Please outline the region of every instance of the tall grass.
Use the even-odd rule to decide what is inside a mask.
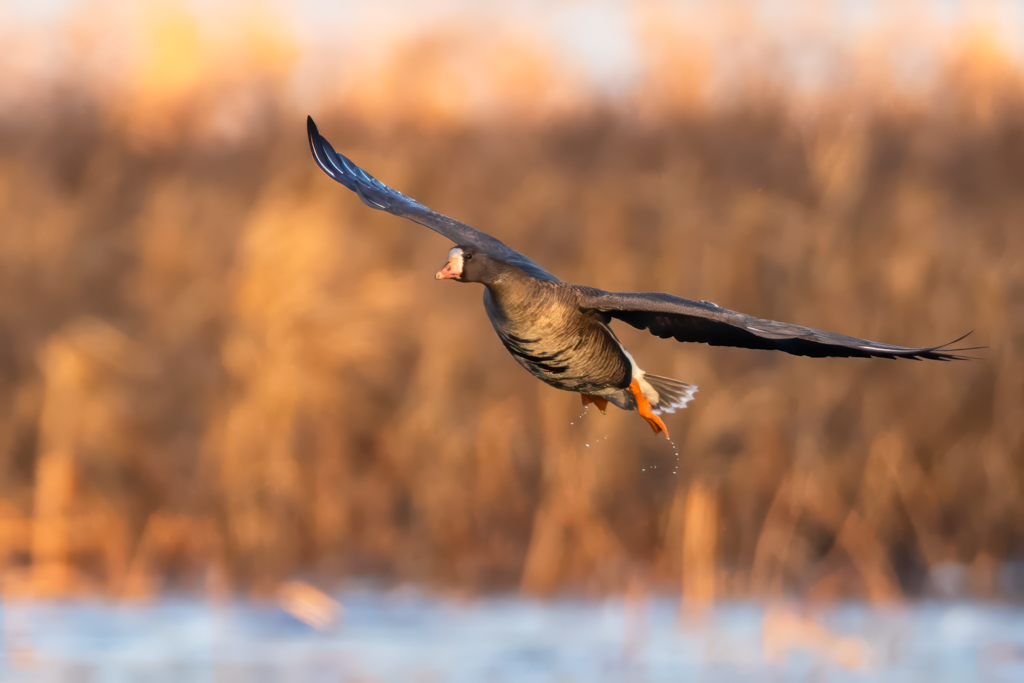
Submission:
[[[595,95],[551,116],[416,117],[417,95],[383,123],[378,94],[316,114],[323,133],[371,173],[430,206],[499,236],[566,280],[617,290],[668,291],[757,315],[903,345],[936,345],[972,329],[983,360],[952,364],[801,358],[766,352],[677,344],[624,328],[620,335],[644,368],[701,385],[695,402],[667,420],[679,455],[632,413],[581,414],[578,398],[537,383],[508,358],[483,315],[479,289],[431,280],[450,245],[431,232],[368,208],[317,170],[307,156],[303,118],[292,113],[274,79],[247,85],[249,124],[244,134],[209,137],[201,124],[218,103],[205,89],[193,90],[160,121],[160,137],[140,137],[140,123],[87,85],[55,85],[33,111],[0,120],[0,562],[8,592],[142,594],[168,587],[269,590],[296,573],[325,581],[366,575],[457,590],[618,591],[639,583],[677,590],[698,604],[719,595],[857,595],[883,600],[926,591],[932,568],[965,565],[965,588],[983,596],[997,590],[999,566],[1024,552],[1024,365],[1024,89],[1015,68],[974,59],[970,50],[950,57],[931,96],[836,86],[807,117],[787,91],[754,79],[714,108],[693,99],[686,83],[697,77],[682,53],[659,52],[635,99],[612,102]],[[409,67],[423,68],[421,48],[408,50]]]

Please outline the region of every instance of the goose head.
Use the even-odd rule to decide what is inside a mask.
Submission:
[[[442,280],[454,280],[458,282],[475,282],[485,284],[493,283],[500,275],[505,264],[472,246],[456,246],[449,251],[447,261],[444,267],[436,273],[435,279]]]

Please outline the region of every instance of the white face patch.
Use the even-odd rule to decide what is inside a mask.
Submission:
[[[451,262],[454,258],[454,262],[452,265],[452,271],[461,276],[463,269],[464,260],[463,257],[463,250],[459,247],[453,247],[448,254],[448,260]]]

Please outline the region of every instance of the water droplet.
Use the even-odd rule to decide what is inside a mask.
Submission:
[[[672,474],[675,475],[678,473],[679,464],[680,464],[679,458],[679,454],[678,449],[674,441],[670,440],[670,444],[671,444],[676,457],[675,458],[675,465]]]
[[[586,447],[589,448],[590,444],[585,444]]]

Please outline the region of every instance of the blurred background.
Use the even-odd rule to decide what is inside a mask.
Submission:
[[[664,607],[666,628],[747,604],[762,633],[755,668],[796,643],[817,658],[857,666],[890,649],[832,631],[841,605],[903,613],[911,641],[936,621],[908,606],[937,599],[1008,613],[1019,639],[996,643],[992,662],[1024,667],[1024,618],[1015,606],[1024,590],[1024,2],[522,2],[232,2],[51,0],[0,5],[0,558],[8,667],[30,677],[47,661],[36,625],[69,609],[150,605],[171,594],[216,622],[216,604],[282,604],[299,622],[345,630],[346,590],[372,602],[361,614],[386,613],[397,588],[423,596],[425,615],[458,603],[543,611],[568,599],[581,611],[619,605],[626,661],[657,645],[643,608]],[[563,279],[608,289],[670,292],[764,317],[912,347],[941,344],[970,331],[980,360],[960,363],[808,358],[662,341],[628,327],[619,334],[645,369],[700,385],[695,402],[666,420],[675,442],[654,437],[636,414],[582,414],[577,396],[551,389],[524,373],[494,337],[476,289],[432,281],[450,244],[423,228],[368,208],[313,166],[304,135],[307,113],[333,145],[384,182],[525,252]],[[970,668],[986,659],[981,626],[972,633]]]

